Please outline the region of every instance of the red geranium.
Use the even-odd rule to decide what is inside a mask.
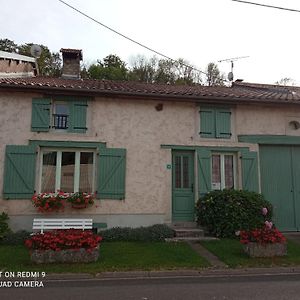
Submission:
[[[36,194],[36,193],[32,196],[32,200],[33,204],[38,210],[40,212],[49,212],[58,211],[64,209],[64,200],[66,196],[66,194],[62,192],[59,192],[55,193],[44,193]]]
[[[271,227],[266,224],[263,228],[258,228],[253,230],[247,231],[240,231],[240,242],[243,244],[247,244],[251,242],[255,242],[260,244],[277,243],[285,243],[286,239],[283,235],[277,228],[273,227]]]
[[[25,241],[25,245],[28,249],[33,250],[37,249],[40,250],[51,250],[58,251],[68,249],[78,249],[83,248],[90,252],[97,247],[102,239],[99,235],[94,234],[90,229],[85,231],[76,229],[68,229],[66,230],[57,230],[45,232],[44,234],[39,233],[34,235],[30,238]]]

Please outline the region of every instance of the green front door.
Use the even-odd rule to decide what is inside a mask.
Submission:
[[[194,191],[194,152],[174,151],[172,155],[172,171],[173,169],[172,178],[172,221],[194,221],[195,196]]]
[[[300,230],[300,184],[299,180],[300,172],[300,147],[294,146],[268,146],[260,146],[261,185],[262,192],[267,200],[268,200],[272,203],[274,211],[274,216],[273,218],[276,225],[281,231],[291,231]]]

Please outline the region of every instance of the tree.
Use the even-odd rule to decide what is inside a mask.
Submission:
[[[225,78],[224,74],[221,74],[219,70],[217,65],[213,63],[209,63],[207,66],[206,71],[206,84],[209,86],[223,86],[224,84]]]
[[[275,82],[275,84],[280,85],[286,86],[288,85],[292,86],[296,84],[295,83],[294,79],[285,77],[285,78],[280,79],[280,80]]]
[[[138,81],[148,83],[152,83],[155,81],[154,79],[156,71],[157,60],[158,59],[154,56],[148,60],[146,57],[138,55],[136,58],[132,59],[132,68],[129,70],[128,75],[128,79],[132,81]]]
[[[128,76],[128,71],[126,67],[126,63],[120,59],[121,58],[116,55],[110,54],[103,59],[103,61],[99,60],[98,59],[97,64],[93,64],[89,67],[88,72],[91,78],[96,79],[120,80],[127,80]]]
[[[178,84],[188,84],[190,85],[201,82],[201,78],[198,72],[185,60],[181,58],[177,60],[165,59],[159,59],[155,56],[149,59],[148,59],[143,56],[138,56],[132,59],[132,66],[129,72],[129,80],[132,80],[150,83]]]
[[[14,43],[14,41],[7,39],[0,39],[0,50],[8,52],[16,52],[17,50],[17,44]]]
[[[45,76],[59,76],[61,72],[61,61],[60,54],[57,52],[53,52],[51,53],[48,47],[43,45],[40,45],[41,49],[42,49],[41,56],[37,59],[40,75]],[[23,55],[30,56],[31,56],[30,49],[33,44],[31,43],[27,43],[18,46],[18,53]]]

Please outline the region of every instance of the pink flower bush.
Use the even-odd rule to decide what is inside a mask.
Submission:
[[[265,207],[263,207],[262,210],[262,215],[265,216],[267,215],[268,211],[269,210]]]

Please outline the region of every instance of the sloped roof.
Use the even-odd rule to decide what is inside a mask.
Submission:
[[[198,85],[193,86],[183,85],[150,84],[137,82],[125,81],[94,80],[82,79],[69,79],[55,78],[35,77],[33,78],[4,78],[0,79],[0,90],[21,91],[38,91],[46,93],[52,93],[94,96],[135,98],[142,99],[192,101],[198,102],[207,100],[219,102],[242,103],[289,103],[300,104],[300,87],[293,87],[244,83],[239,83],[235,82],[232,87],[213,87]]]

